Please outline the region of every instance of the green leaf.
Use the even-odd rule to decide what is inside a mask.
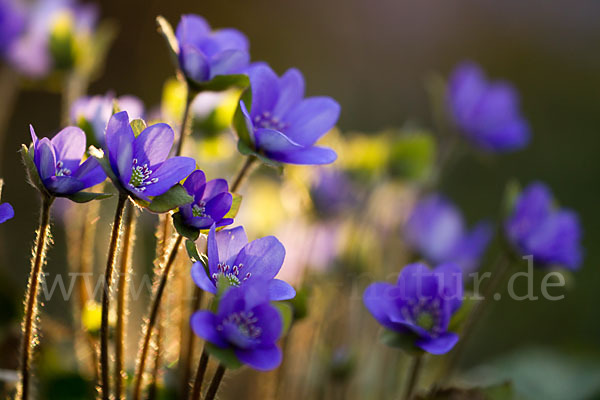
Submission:
[[[157,16],[156,19],[158,30],[166,42],[171,60],[176,69],[179,70],[179,61],[178,57],[179,51],[179,46],[178,42],[171,25],[165,18],[161,16]]]
[[[192,81],[188,82],[193,90],[199,92],[210,91],[217,92],[226,90],[232,88],[246,89],[250,85],[248,75],[238,74],[236,75],[218,75],[208,82],[200,83]]]
[[[272,304],[279,312],[282,318],[283,323],[282,336],[287,335],[291,327],[293,320],[293,309],[291,305],[287,302],[274,302],[270,304]]]
[[[137,137],[145,128],[146,130],[146,122],[141,119],[134,119],[130,124],[135,136]]]
[[[101,200],[109,198],[113,196],[112,194],[108,193],[101,193],[84,192],[80,192],[67,196],[63,196],[77,203],[86,203],[95,200]]]
[[[200,234],[200,230],[194,228],[189,226],[184,223],[182,215],[178,212],[173,215],[173,223],[176,230],[180,235],[192,241],[197,240]]]
[[[239,368],[243,365],[236,356],[232,349],[223,349],[213,345],[209,343],[207,343],[205,348],[209,354],[215,358],[228,369],[235,369]]]
[[[423,133],[412,133],[399,138],[396,142],[391,145],[389,165],[392,174],[402,179],[415,180],[423,180],[429,176],[435,162],[435,141],[431,135]]]
[[[177,208],[183,205],[190,204],[194,199],[181,184],[177,184],[170,189],[165,193],[159,196],[154,197],[152,201],[147,207],[149,211],[156,213],[164,213]]]
[[[22,145],[20,152],[23,163],[26,169],[26,173],[29,183],[35,188],[43,194],[49,197],[51,196],[49,192],[46,189],[41,180],[36,166],[33,160],[33,153],[32,155],[26,145]],[[31,150],[34,148],[32,146]]]

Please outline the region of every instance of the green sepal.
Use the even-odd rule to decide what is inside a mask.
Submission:
[[[194,241],[188,239],[185,243],[187,253],[189,257],[192,262],[201,262],[208,275],[208,259],[206,255],[202,253],[202,254],[198,252],[196,245]]]
[[[294,322],[304,319],[308,314],[308,300],[310,291],[308,287],[305,286],[300,289],[296,291],[296,296],[292,299],[288,300],[288,303],[292,306],[293,312],[293,316]]]
[[[148,210],[155,213],[164,213],[175,209],[179,207],[193,202],[194,198],[188,194],[187,190],[180,184],[176,184],[162,195],[154,197],[147,207]]]
[[[238,104],[234,113],[232,124],[233,123],[234,130],[240,141],[245,143],[249,149],[251,146],[253,136],[249,130],[246,119],[243,113],[239,103]],[[241,94],[240,101],[247,105],[252,103],[252,94],[251,87],[249,87]],[[244,154],[241,148],[240,153]]]
[[[271,304],[277,309],[280,314],[282,318],[282,330],[281,337],[282,337],[288,334],[292,325],[293,319],[293,309],[291,305],[287,302],[272,302]]]
[[[192,80],[188,80],[188,84],[193,91],[198,92],[210,91],[217,92],[223,91],[232,88],[246,89],[250,84],[248,76],[241,74],[235,74],[233,75],[218,75],[209,81],[200,83]]]
[[[384,329],[380,336],[381,342],[388,346],[400,349],[410,354],[415,355],[423,354],[425,352],[414,344],[417,335],[409,333],[401,333],[393,331],[388,329]]]
[[[77,203],[86,203],[95,200],[101,200],[109,198],[113,196],[113,194],[107,193],[101,193],[83,192],[79,192],[71,195],[65,196],[64,197]]]
[[[228,369],[237,369],[243,366],[243,365],[239,360],[232,349],[227,348],[227,349],[220,348],[210,343],[206,343],[206,351]]]
[[[93,146],[89,146],[88,153],[98,161],[101,166],[103,170],[110,180],[114,183],[117,188],[120,188],[120,183],[113,171],[108,158],[104,156],[104,152],[101,150]]]
[[[513,212],[515,204],[522,190],[522,187],[516,179],[512,179],[507,182],[504,189],[502,205],[503,211],[503,216],[505,217],[509,216]]]
[[[226,215],[222,218],[228,218],[235,219],[239,212],[242,200],[242,196],[238,194],[234,193],[232,193],[232,204],[230,209]]]
[[[180,212],[178,212],[173,215],[173,224],[176,230],[180,235],[193,242],[193,241],[197,240],[200,234],[200,230],[194,228],[189,226],[184,223],[183,218]]]
[[[37,169],[33,160],[33,146],[29,148],[23,144],[20,150],[21,157],[26,170],[27,177],[30,184],[46,197],[51,197],[51,194],[47,190],[42,182]]]
[[[250,157],[255,157],[261,161],[264,164],[279,170],[281,172],[283,169],[283,164],[280,163],[274,160],[272,160],[262,154],[258,153],[247,144],[240,139],[238,142],[238,151],[243,155]]]
[[[474,295],[471,293],[465,293],[465,296],[463,297],[463,301],[459,309],[455,312],[450,321],[448,327],[448,331],[459,332],[462,330],[464,322],[465,322],[475,306],[479,300],[473,299]]]
[[[178,56],[179,52],[179,45],[171,24],[163,17],[159,15],[156,19],[158,30],[162,37],[165,39],[171,60],[177,71],[179,71],[179,60]]]
[[[130,125],[134,133],[135,137],[138,137],[141,132],[147,127],[145,122],[141,119],[133,119],[135,120],[131,121]]]

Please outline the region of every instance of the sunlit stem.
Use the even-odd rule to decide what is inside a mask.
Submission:
[[[196,373],[195,380],[194,379],[193,389],[189,400],[198,400],[201,394],[201,390],[209,359],[209,356],[205,348],[204,348],[201,355]]]
[[[205,400],[214,400],[219,388],[226,370],[225,366],[223,364],[219,364],[208,390],[205,397]]]
[[[148,316],[140,350],[138,357],[133,392],[133,400],[139,400],[141,397],[141,390],[147,355],[150,347],[150,343],[153,329],[156,324],[158,314],[165,287],[172,267],[176,259],[177,253],[184,236],[178,235],[169,253],[169,257],[161,275],[158,285],[155,290],[151,304],[150,312]]]
[[[404,396],[404,400],[411,400],[417,386],[421,370],[422,365],[423,355],[419,354],[414,356],[413,364],[410,373],[406,387],[405,395]]]
[[[186,90],[186,98],[182,120],[180,127],[180,134],[178,143],[177,147],[176,156],[180,156],[182,153],[184,144],[186,137],[190,134],[191,130],[192,122],[191,105],[197,94],[197,92],[190,88],[188,83],[185,84]]]
[[[127,194],[119,194],[118,203],[114,219],[112,230],[104,279],[104,284],[102,294],[101,328],[100,333],[100,388],[103,400],[110,400],[109,363],[109,325],[110,295],[113,273],[119,246],[124,210],[126,205],[129,200]]]
[[[183,357],[182,362],[183,366],[182,379],[183,387],[182,394],[182,398],[187,398],[189,393],[193,356],[195,352],[196,336],[191,329],[187,329],[187,340],[182,352]],[[195,286],[190,312],[192,313],[198,310],[201,305],[204,292],[203,290],[196,286]]]
[[[115,339],[115,369],[114,373],[115,381],[115,398],[119,400],[124,398],[125,390],[125,380],[127,375],[124,366],[125,328],[126,330],[127,302],[128,284],[131,265],[131,261],[135,239],[135,227],[136,211],[131,202],[128,202],[124,226],[123,239],[123,243],[119,267],[117,291],[118,295],[117,300],[117,315]]]
[[[40,279],[42,276],[42,269],[45,262],[47,244],[48,244],[50,232],[50,211],[54,198],[42,194],[41,214],[35,247],[32,260],[32,268],[30,273],[28,287],[26,296],[24,318],[22,326],[21,363],[20,367],[21,379],[19,391],[17,398],[24,400],[29,399],[29,384],[31,375],[30,366],[33,350],[37,341],[35,333],[35,324],[38,318],[38,294]]]
[[[253,156],[248,156],[245,161],[242,167],[239,171],[232,184],[229,190],[234,193],[238,191],[245,180],[251,171],[254,164],[257,158]]]

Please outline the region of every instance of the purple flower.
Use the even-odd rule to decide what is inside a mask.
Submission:
[[[506,235],[522,256],[532,255],[535,263],[539,265],[560,265],[572,270],[578,269],[582,261],[582,250],[580,245],[581,235],[581,229],[579,220],[576,214],[570,210],[558,208],[554,205],[553,197],[548,187],[541,183],[533,183],[524,189],[516,201],[512,214],[505,223]]]
[[[14,0],[0,0],[0,55],[4,55],[18,38],[24,28],[25,20],[24,12],[18,3]]]
[[[314,146],[316,141],[333,128],[339,116],[340,110],[339,104],[329,97],[314,97],[304,98],[304,78],[298,70],[290,69],[280,78],[265,64],[261,63],[250,68],[249,74],[251,86],[252,100],[251,104],[240,101],[240,107],[245,119],[245,128],[248,132],[250,143],[245,143],[254,150],[277,162],[293,164],[328,164],[336,160],[337,156],[332,149]]]
[[[196,170],[187,178],[183,185],[190,196],[194,197],[193,203],[182,206],[179,210],[183,218],[183,222],[190,227],[201,230],[208,229],[214,224],[218,227],[226,226],[234,222],[232,218],[224,218],[226,214],[230,211],[232,205],[233,197],[229,191],[227,181],[223,179],[217,179],[206,182],[206,178],[204,172],[200,170]]]
[[[241,74],[247,66],[249,61],[248,48],[248,40],[242,33],[237,30],[229,28],[212,31],[206,20],[199,15],[183,15],[176,31],[176,35],[179,46],[179,52],[178,56],[180,67],[187,79],[197,84],[208,82],[218,75]]]
[[[487,151],[496,152],[507,152],[521,149],[529,143],[530,131],[527,121],[523,118],[519,109],[519,95],[513,86],[506,82],[488,82],[483,72],[479,66],[471,62],[465,62],[456,67],[449,80],[449,84],[447,98],[452,116],[456,124],[463,134],[477,146]]]
[[[81,163],[82,158],[86,149],[86,140],[85,133],[77,127],[66,127],[50,140],[45,137],[39,140],[35,133],[33,126],[29,126],[33,143],[33,160],[40,179],[46,189],[51,195],[59,197],[69,196],[100,183],[106,179],[106,175],[97,160],[91,157]]]
[[[263,283],[255,283],[244,288],[230,288],[220,300],[217,312],[201,311],[196,312],[191,318],[191,326],[195,334],[215,346],[224,349],[231,349],[239,361],[261,371],[271,370],[279,366],[282,360],[282,353],[276,343],[282,335],[283,325],[283,320],[278,310],[270,304],[266,289]]]
[[[1,224],[13,218],[15,214],[14,215],[14,210],[10,203],[3,203],[1,204],[0,205],[0,224]]]
[[[126,111],[122,111],[113,115],[108,123],[105,137],[106,143],[105,148],[112,171],[116,178],[115,185],[135,198],[150,201],[150,197],[158,196],[166,192],[185,178],[195,169],[195,160],[187,157],[176,157],[168,158],[174,139],[174,132],[169,125],[162,123],[155,124],[146,128],[136,137],[130,125],[129,117]]]
[[[316,176],[310,188],[310,194],[317,212],[323,217],[334,216],[352,205],[356,202],[356,194],[352,187],[352,183],[345,172],[338,169],[327,167],[320,167],[316,172]]]
[[[243,287],[252,282],[263,281],[267,284],[269,297],[272,301],[292,299],[295,295],[295,290],[287,283],[275,278],[282,266],[285,256],[285,250],[282,244],[273,236],[264,237],[248,243],[245,231],[242,227],[217,232],[214,224],[209,231],[207,247],[208,265],[208,274],[201,262],[196,262],[192,267],[192,277],[195,283],[202,289],[216,295],[219,280],[223,279],[232,287]]]
[[[453,262],[459,265],[465,273],[471,272],[477,269],[481,257],[487,247],[492,236],[492,229],[488,222],[479,222],[471,231],[467,231],[461,213],[451,202],[441,195],[430,195],[419,202],[413,210],[404,228],[405,235],[407,242],[417,250],[430,262],[436,264],[448,262]]]
[[[70,115],[71,123],[81,126],[86,124],[91,130],[91,134],[87,139],[94,139],[95,143],[89,143],[98,147],[104,147],[105,143],[104,135],[107,124],[113,113],[114,102],[116,101],[120,110],[127,111],[130,118],[135,119],[143,118],[144,110],[144,105],[137,97],[131,96],[123,96],[116,98],[111,92],[103,96],[99,95],[82,97],[76,100],[72,105],[70,111]]]
[[[421,263],[409,264],[401,271],[396,285],[383,282],[377,282],[368,286],[363,295],[363,301],[366,307],[378,322],[385,328],[403,336],[407,336],[415,346],[429,353],[438,355],[446,353],[451,350],[459,338],[457,334],[447,330],[452,316],[461,306],[463,293],[462,282],[462,274],[459,267],[450,263],[442,264],[433,270]]]

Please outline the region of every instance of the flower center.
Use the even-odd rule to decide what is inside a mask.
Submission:
[[[207,216],[205,212],[206,202],[202,201],[197,204],[194,204],[193,208],[192,206],[192,213],[194,217],[205,217]]]
[[[434,322],[435,322],[431,313],[424,311],[426,312],[422,312],[417,316],[416,320],[416,324],[422,328],[428,331],[433,328]]]
[[[251,339],[256,339],[262,334],[262,329],[258,326],[256,326],[258,319],[252,311],[243,311],[229,314],[217,327],[217,331],[222,331],[225,324],[231,324],[236,326],[241,334]]]
[[[284,122],[279,120],[276,116],[272,115],[269,111],[266,111],[261,114],[254,117],[254,123],[257,127],[261,128],[270,129],[276,130],[281,132],[289,126]]]
[[[217,283],[220,275],[226,278],[231,286],[239,287],[241,283],[245,281],[251,277],[251,273],[249,271],[244,275],[242,271],[244,264],[234,265],[232,269],[228,264],[219,263],[217,267],[218,272],[212,274],[212,277],[215,283]]]
[[[56,165],[56,171],[57,169],[56,176],[70,176],[72,172],[70,169],[66,168],[64,168],[64,164],[62,161],[58,161]]]
[[[408,301],[407,305],[401,309],[403,317],[408,321],[422,328],[428,332],[433,336],[437,336],[443,332],[442,321],[442,315],[440,307],[440,299],[434,299],[428,302],[424,299],[420,299],[419,301]]]
[[[146,190],[146,186],[148,186],[157,182],[158,182],[158,178],[154,178],[150,179],[150,175],[154,172],[148,168],[148,164],[138,165],[138,159],[133,159],[132,173],[131,178],[129,184],[130,187],[139,192],[142,192]]]

